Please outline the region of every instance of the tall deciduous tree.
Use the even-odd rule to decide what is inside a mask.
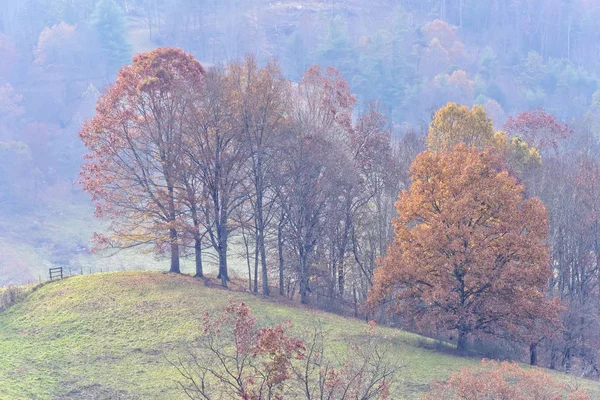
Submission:
[[[515,134],[511,137],[504,131],[495,132],[492,119],[486,113],[482,106],[477,105],[470,109],[466,106],[450,102],[436,112],[430,125],[427,139],[428,149],[435,151],[448,151],[458,144],[463,143],[481,150],[493,148],[503,155],[512,169],[521,172],[525,167],[540,164],[541,158],[536,148],[530,146],[523,137]]]
[[[205,186],[202,177],[201,170],[193,157],[190,157],[190,152],[183,150],[182,156],[179,160],[178,168],[180,172],[178,175],[179,187],[178,195],[181,199],[183,205],[188,216],[185,220],[183,226],[184,232],[191,236],[193,243],[195,262],[195,277],[204,277],[202,254],[202,242],[207,233],[204,223],[203,211],[206,204],[205,197]],[[187,135],[183,138],[186,148],[194,144]],[[196,90],[199,88],[194,88],[190,90]]]
[[[545,299],[544,293],[550,274],[547,240],[547,219],[545,207],[538,199],[523,199],[523,188],[505,171],[501,169],[502,164],[492,151],[480,152],[461,143],[451,152],[426,152],[419,155],[411,168],[412,182],[410,189],[402,192],[396,205],[399,216],[394,221],[395,237],[376,274],[372,300],[392,299],[392,311],[405,312],[419,319],[417,323],[458,332],[458,350],[465,351],[469,334],[495,334],[534,322],[529,318],[533,315],[548,315],[546,308],[556,308],[556,304]],[[557,311],[550,316],[556,319]]]
[[[192,56],[176,49],[160,48],[153,51],[136,55],[132,65],[121,68],[114,85],[101,95],[96,106],[96,115],[81,128],[80,136],[89,151],[81,172],[81,181],[85,190],[91,194],[96,204],[96,215],[110,219],[110,236],[102,238],[102,242],[120,248],[152,243],[161,248],[168,243],[171,255],[171,272],[180,272],[179,255],[180,233],[178,229],[178,221],[182,213],[181,201],[177,195],[180,161],[183,151],[184,121],[196,100],[197,92],[188,89],[203,87],[204,69]]]
[[[341,141],[350,129],[352,109],[355,101],[346,82],[337,70],[330,68],[323,73],[319,67],[310,67],[304,75],[293,97],[292,111],[293,125],[287,137],[280,148],[281,162],[277,177],[278,200],[284,212],[293,251],[297,257],[297,275],[302,303],[307,303],[310,290],[310,276],[315,256],[314,252],[319,240],[323,227],[323,219],[327,205],[330,200],[339,198],[341,182],[345,180],[344,173],[341,167],[344,163],[343,155],[339,150]]]
[[[337,242],[338,254],[336,258],[337,280],[339,293],[341,297],[345,292],[347,268],[347,252],[351,252],[360,272],[361,281],[370,285],[372,278],[372,269],[361,260],[361,247],[373,260],[376,255],[382,255],[387,242],[386,233],[390,221],[386,218],[385,191],[390,181],[392,164],[391,132],[386,118],[375,103],[371,103],[365,113],[358,116],[356,123],[348,136],[349,165],[344,169],[345,183],[342,200],[333,202],[333,206],[342,215],[339,219],[340,233]],[[375,246],[362,246],[357,239],[372,234]],[[335,224],[335,220],[330,223]]]
[[[281,207],[284,211],[289,245],[297,259],[295,263],[297,276],[302,303],[308,303],[308,297],[311,290],[310,279],[315,259],[315,250],[320,241],[321,234],[323,229],[323,219],[328,201],[333,197],[331,193],[339,193],[336,180],[340,173],[332,156],[335,155],[335,149],[330,142],[319,136],[309,134],[296,129],[287,139],[285,147],[282,151],[281,169],[278,173],[278,200]]]
[[[194,110],[187,125],[188,130],[186,152],[194,164],[202,184],[205,198],[203,210],[205,227],[212,245],[219,257],[219,278],[225,288],[229,279],[227,259],[229,235],[235,227],[231,220],[232,213],[247,197],[243,190],[242,183],[246,177],[243,168],[248,157],[248,152],[242,141],[243,135],[234,111],[234,99],[229,72],[222,68],[211,68],[207,73],[204,88],[200,102]]]
[[[229,76],[232,91],[234,112],[239,126],[243,133],[243,141],[248,151],[248,172],[251,181],[250,185],[252,193],[250,197],[253,210],[256,235],[256,252],[260,258],[261,268],[262,294],[269,295],[268,274],[265,243],[265,238],[268,222],[272,219],[273,205],[273,192],[269,178],[273,173],[273,168],[277,168],[277,163],[274,158],[276,145],[286,124],[289,95],[289,82],[285,80],[276,64],[271,63],[263,68],[258,67],[253,57],[247,57],[243,63],[235,63],[229,66]]]

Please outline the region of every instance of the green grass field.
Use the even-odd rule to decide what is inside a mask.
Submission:
[[[177,374],[166,358],[174,359],[184,346],[199,333],[201,319],[204,312],[216,312],[226,305],[230,299],[247,302],[262,323],[277,323],[284,319],[290,319],[296,328],[312,325],[319,320],[327,334],[330,348],[342,349],[350,337],[365,334],[366,323],[360,321],[262,299],[240,291],[226,291],[194,278],[157,272],[119,272],[79,276],[43,285],[32,292],[22,301],[0,314],[0,399],[185,399],[176,387]],[[431,380],[444,379],[462,366],[478,365],[479,359],[454,357],[450,352],[438,352],[432,344],[420,336],[393,329],[377,327],[377,333],[391,343],[391,357],[405,366],[398,375],[404,399],[419,398]]]

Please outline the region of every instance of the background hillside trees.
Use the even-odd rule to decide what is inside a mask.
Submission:
[[[479,106],[474,106],[471,110],[466,106],[453,103],[449,103],[436,112],[429,127],[429,133],[427,137],[427,144],[429,149],[433,151],[451,151],[458,143],[464,143],[468,146],[472,146],[481,149],[492,146],[494,141],[494,129],[492,120],[488,117],[483,107]]]
[[[525,132],[526,128],[522,127],[522,133],[513,127],[513,120],[509,119],[506,126],[510,129],[510,135],[503,131],[494,131],[493,121],[487,114],[483,106],[476,105],[470,109],[466,106],[450,102],[436,112],[429,126],[429,132],[427,138],[428,149],[435,151],[449,151],[460,142],[479,149],[493,148],[507,160],[510,168],[515,172],[522,173],[526,170],[538,166],[542,162],[538,149],[527,143],[524,138],[526,134],[534,142],[533,133]],[[527,128],[532,129],[543,130],[545,124],[539,123],[537,128]]]
[[[97,37],[102,54],[106,61],[106,77],[110,76],[123,65],[129,63],[131,50],[126,38],[126,24],[124,16],[120,8],[114,0],[101,0],[96,4],[94,12],[90,17],[91,22],[90,24]]]

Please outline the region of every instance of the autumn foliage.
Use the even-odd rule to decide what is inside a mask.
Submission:
[[[446,382],[435,384],[432,390],[423,397],[424,400],[454,399],[467,400],[485,400],[489,399],[506,400],[587,400],[591,398],[587,392],[575,389],[557,380],[547,373],[535,368],[525,370],[514,363],[504,362],[500,363],[492,361],[483,360],[480,368],[475,369],[465,368],[450,377]]]
[[[347,274],[362,275],[361,281],[353,296],[358,309],[358,296],[365,299],[376,255],[383,252],[391,213],[391,196],[395,196],[397,184],[389,178],[392,165],[390,133],[385,116],[374,104],[352,121],[356,101],[347,82],[335,68],[309,67],[297,86],[284,79],[275,61],[260,67],[252,57],[205,70],[192,56],[176,49],[162,48],[135,56],[132,65],[122,68],[115,83],[98,100],[95,117],[83,126],[80,135],[89,151],[81,175],[81,182],[96,204],[96,214],[110,221],[108,233],[96,236],[98,247],[119,249],[137,246],[171,256],[171,272],[180,272],[179,259],[194,251],[197,277],[204,276],[202,253],[211,247],[218,256],[221,285],[227,287],[231,240],[240,230],[244,239],[250,291],[258,292],[259,278],[263,295],[269,295],[272,267],[269,259],[276,233],[280,293],[292,297],[298,292],[303,303],[326,290],[328,296],[343,298]],[[367,222],[364,228],[377,230],[379,246],[361,246],[355,233],[359,220]]]
[[[111,221],[107,234],[96,237],[99,246],[121,249],[140,245],[171,256],[171,272],[180,272],[179,259],[194,248],[197,277],[203,277],[202,252],[211,246],[218,256],[221,285],[227,287],[230,235],[241,229],[245,245],[249,287],[258,293],[259,277],[264,295],[270,294],[269,253],[274,253],[275,233],[280,293],[309,303],[309,297],[333,299],[346,306],[350,289],[356,316],[369,291],[372,304],[390,299],[389,310],[403,314],[412,328],[457,333],[459,350],[465,350],[469,336],[499,336],[531,346],[533,361],[537,344],[556,333],[558,304],[545,298],[547,282],[551,276],[547,243],[547,217],[544,205],[537,198],[525,199],[524,188],[513,175],[532,162],[540,162],[539,153],[519,135],[534,139],[533,134],[497,132],[482,106],[468,107],[450,103],[435,113],[427,139],[428,150],[417,157],[411,169],[411,186],[401,194],[395,206],[399,216],[393,222],[395,236],[386,254],[385,247],[392,236],[393,197],[403,185],[397,156],[385,115],[374,103],[353,121],[355,97],[337,69],[311,66],[296,86],[285,80],[275,62],[260,68],[252,57],[206,71],[192,56],[177,49],[162,48],[135,56],[132,65],[121,68],[116,81],[98,100],[95,117],[84,124],[79,134],[89,151],[80,176],[84,189],[92,195],[97,215]],[[280,360],[294,358],[283,341],[271,356]],[[254,248],[254,283],[252,279],[251,244]],[[403,154],[416,155],[418,146]],[[381,268],[373,273],[379,255]],[[273,368],[284,368],[273,359]],[[256,332],[253,343],[262,340]]]
[[[287,325],[259,328],[257,322],[250,309],[245,303],[236,304],[232,302],[217,319],[205,313],[203,333],[198,343],[201,353],[194,353],[188,361],[174,364],[184,379],[180,384],[185,393],[191,398],[205,399],[214,396],[245,400],[258,400],[266,398],[279,399],[284,394],[284,384],[291,376],[291,363],[304,357],[305,346],[302,340],[286,334]]]
[[[514,129],[507,131],[494,131],[493,121],[486,113],[482,106],[476,105],[470,109],[466,106],[450,102],[436,112],[430,124],[427,139],[428,148],[433,151],[450,151],[458,144],[463,143],[481,150],[493,148],[506,159],[508,167],[515,171],[520,172],[527,167],[536,166],[541,163],[541,158],[537,148],[530,144],[539,142],[529,141],[532,135],[526,135],[522,132]],[[507,123],[506,127],[512,126]]]
[[[350,343],[347,355],[343,357],[329,358],[330,350],[326,348],[323,332],[317,326],[309,340],[289,334],[292,327],[289,322],[260,328],[255,317],[246,303],[236,303],[232,301],[220,314],[212,316],[205,314],[203,320],[203,333],[197,340],[193,349],[171,364],[176,368],[180,375],[179,385],[190,399],[220,399],[253,400],[295,398],[315,398],[348,400],[359,399],[385,400],[391,398],[391,378],[399,368],[387,363],[384,350],[377,342],[371,324],[367,330],[364,340]]]
[[[435,151],[449,151],[457,144],[462,143],[482,149],[493,145],[494,141],[494,129],[492,120],[488,117],[483,107],[477,105],[470,109],[466,106],[453,103],[449,103],[437,111],[430,125],[427,139],[428,149]]]
[[[437,152],[427,151],[418,156],[411,168],[411,187],[400,194],[396,206],[399,216],[394,220],[395,236],[375,276],[375,281],[371,296],[372,301],[390,300],[389,310],[414,319],[414,323],[421,329],[457,332],[459,350],[466,349],[468,335],[492,335],[519,331],[522,326],[533,327],[537,317],[553,322],[557,317],[557,305],[545,298],[544,292],[550,273],[547,240],[547,222],[546,209],[538,198],[524,199],[522,186],[504,170],[502,161],[492,149],[481,152],[462,143],[449,152]]]
[[[546,151],[550,150],[557,151],[560,141],[568,138],[572,133],[572,129],[567,124],[557,121],[555,117],[542,109],[539,108],[534,110],[519,113],[516,117],[509,117],[504,126],[504,130],[513,135],[518,135],[522,137],[541,151]]]
[[[100,245],[118,248],[152,244],[161,252],[167,245],[171,255],[171,272],[179,272],[179,253],[180,239],[177,227],[182,205],[177,201],[176,190],[183,143],[182,119],[190,110],[195,100],[195,91],[189,91],[190,87],[201,87],[205,70],[192,56],[176,49],[160,48],[151,52],[139,54],[134,58],[132,65],[124,67],[120,70],[115,84],[99,98],[96,108],[96,115],[81,128],[80,137],[89,151],[81,173],[81,181],[85,190],[91,194],[96,204],[96,214],[111,220],[109,235],[98,237]]]

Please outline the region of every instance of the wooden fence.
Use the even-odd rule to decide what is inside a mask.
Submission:
[[[63,268],[61,267],[56,267],[52,268],[49,268],[49,277],[51,281],[61,279],[63,279]]]

